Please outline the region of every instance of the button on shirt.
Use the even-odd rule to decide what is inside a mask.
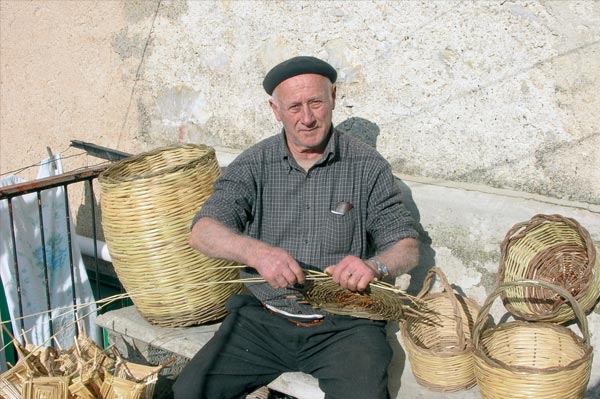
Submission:
[[[194,219],[194,224],[200,217],[210,217],[235,230],[274,246],[286,249],[303,267],[321,270],[340,261],[344,256],[353,255],[365,259],[407,237],[417,238],[414,221],[402,202],[400,189],[389,164],[375,149],[349,135],[332,128],[329,141],[322,158],[307,171],[302,169],[289,153],[283,133],[266,139],[240,154],[225,170],[214,186],[214,191]],[[261,301],[284,311],[299,315],[321,313],[298,301],[302,295],[296,290],[271,288],[267,283],[250,283],[247,288]],[[352,209],[343,215],[331,213],[340,201],[352,203]],[[258,273],[252,267],[241,271],[241,277],[256,277]]]

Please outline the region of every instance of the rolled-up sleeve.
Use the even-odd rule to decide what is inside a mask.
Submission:
[[[369,199],[367,222],[367,228],[371,239],[378,252],[386,249],[405,238],[418,238],[415,221],[403,202],[402,195],[399,183],[393,175],[391,168],[386,166],[380,169],[376,176],[374,176],[374,182]]]
[[[251,216],[253,204],[255,196],[255,188],[254,179],[250,168],[244,166],[244,160],[236,160],[225,169],[222,176],[220,176],[214,184],[214,190],[212,194],[202,206],[193,219],[192,226],[201,218],[205,217],[209,217],[236,231],[242,232]]]

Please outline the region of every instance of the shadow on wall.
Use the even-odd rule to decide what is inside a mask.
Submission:
[[[597,382],[595,386],[589,387],[588,388],[586,392],[585,398],[594,399],[600,399],[600,382]]]
[[[419,234],[419,243],[420,257],[418,266],[413,269],[410,273],[411,277],[411,283],[409,289],[409,293],[415,295],[420,289],[428,270],[435,265],[435,252],[431,246],[432,241],[428,233],[423,227],[420,221],[420,213],[417,206],[413,200],[412,193],[409,186],[401,180],[397,178],[397,183],[401,190],[404,203],[416,222],[416,227]],[[355,137],[376,149],[377,138],[380,132],[378,125],[368,120],[358,117],[350,117],[335,127],[337,129]]]

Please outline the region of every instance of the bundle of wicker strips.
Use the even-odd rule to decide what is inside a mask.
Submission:
[[[501,245],[501,258],[498,279],[499,284],[525,279],[546,281],[565,289],[578,301],[584,312],[588,312],[595,304],[600,296],[600,260],[596,255],[596,250],[588,232],[576,220],[558,215],[543,215],[539,214],[525,222],[514,225],[507,233]],[[503,291],[502,296],[505,307],[513,314],[528,320],[541,320],[561,323],[571,320],[575,317],[574,311],[561,295],[539,286],[512,286]]]
[[[487,298],[482,307],[473,329],[474,355],[474,371],[482,397],[486,399],[579,399],[584,397],[585,390],[590,377],[592,357],[592,350],[586,317],[580,305],[567,290],[544,281],[522,280],[502,284]],[[515,321],[500,324],[492,328],[486,328],[489,311],[494,300],[505,291],[517,287],[537,287],[552,291],[564,298],[573,309],[583,337],[577,336],[571,329],[558,324],[547,322]]]
[[[224,303],[230,296],[241,292],[243,286],[239,283],[219,284],[206,284],[207,282],[232,281],[238,278],[238,270],[226,261],[206,257],[189,246],[190,228],[193,217],[212,192],[214,182],[221,172],[213,148],[199,145],[175,145],[140,154],[117,162],[99,176],[102,191],[101,204],[103,219],[102,226],[116,273],[140,314],[150,323],[165,327],[177,327],[201,324],[221,319],[226,313]]]
[[[421,291],[417,296],[422,317],[407,317],[401,327],[401,334],[413,374],[419,384],[433,391],[452,392],[470,388],[476,384],[473,368],[471,332],[475,319],[479,312],[480,307],[474,300],[456,294],[441,269],[434,267],[427,272]],[[431,293],[432,282],[436,274],[443,288],[443,292]]]

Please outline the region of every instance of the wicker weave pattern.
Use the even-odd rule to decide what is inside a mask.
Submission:
[[[192,249],[188,244],[192,218],[212,192],[212,185],[220,173],[214,150],[205,146],[183,145],[162,148],[117,162],[98,177],[102,190],[101,204],[105,237],[117,275],[140,313],[147,320],[156,325],[171,327],[194,325],[221,319],[225,314],[224,302],[233,294],[241,292],[241,284],[206,285],[201,283],[208,281],[226,281],[238,278],[237,270],[224,268],[229,262],[209,258]]]
[[[471,329],[479,310],[479,305],[471,299],[455,294],[441,269],[434,267],[427,274],[421,291],[417,296],[423,317],[408,317],[401,327],[401,333],[413,373],[418,383],[434,391],[451,392],[469,388],[475,385],[476,381],[473,370],[471,333]],[[437,274],[444,289],[443,293],[430,293],[431,283]]]
[[[28,349],[23,348],[16,340],[12,340],[19,353],[20,359],[14,367],[0,375],[0,398],[7,399],[152,399],[158,375],[163,368],[174,361],[174,358],[158,366],[151,366],[133,363],[123,359],[113,347],[114,358],[108,356],[107,352],[103,350],[87,337],[80,336],[72,347],[67,350],[57,350],[53,348],[32,346]],[[49,348],[52,356],[47,358]]]
[[[574,399],[583,398],[591,372],[592,348],[589,343],[589,333],[585,315],[577,302],[566,290],[543,281],[521,280],[501,285],[487,299],[483,306],[473,329],[475,375],[483,398],[502,399]],[[501,293],[515,286],[536,286],[551,290],[567,299],[576,314],[583,337],[579,337],[566,327],[548,322],[537,322],[515,321],[499,325],[490,329],[485,329],[488,313],[493,302]]]
[[[573,219],[557,215],[537,215],[526,222],[517,224],[508,231],[501,245],[501,258],[498,279],[500,283],[524,279],[543,280],[564,288],[579,301],[585,312],[590,310],[600,295],[600,266],[596,258],[596,250],[586,229]],[[528,320],[539,320],[561,322],[572,320],[575,316],[572,309],[560,296],[541,287],[526,286],[507,289],[502,295],[505,306],[512,313]]]
[[[23,385],[23,399],[69,399],[69,384],[70,378],[61,376],[59,377],[38,377],[27,380]]]
[[[343,288],[329,278],[313,282],[304,294],[305,299],[314,307],[322,309],[332,314],[347,315],[360,318],[365,318],[375,320],[394,320],[398,321],[403,319],[405,315],[405,308],[408,308],[402,303],[406,298],[399,294],[382,288],[378,286],[386,283],[380,282],[370,284],[368,291],[363,293],[353,292]]]

